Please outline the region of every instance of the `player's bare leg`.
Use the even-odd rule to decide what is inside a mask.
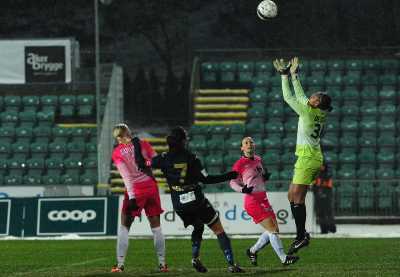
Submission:
[[[221,223],[219,219],[218,219],[208,227],[215,233],[213,234],[217,235],[217,236],[220,246],[221,250],[223,251],[224,255],[225,258],[228,263],[228,271],[232,273],[237,273],[244,272],[239,266],[234,263],[233,251],[232,250],[230,240],[228,236],[227,236]]]
[[[154,245],[156,253],[158,258],[159,264],[159,268],[161,272],[168,272],[168,268],[165,261],[165,239],[160,226],[160,217],[159,215],[157,216],[149,216],[148,219],[153,235]]]
[[[288,198],[290,203],[292,214],[295,220],[296,228],[297,232],[295,240],[292,244],[288,252],[290,254],[296,253],[300,249],[308,245],[310,241],[310,237],[308,233],[307,233],[305,229],[306,217],[306,212],[305,201],[308,185],[291,184],[289,188],[288,194]]]
[[[124,269],[124,264],[129,244],[129,230],[134,218],[130,215],[126,214],[122,212],[121,215],[121,223],[120,227],[118,231],[117,246],[117,265],[113,266],[111,271],[114,272],[122,272]]]

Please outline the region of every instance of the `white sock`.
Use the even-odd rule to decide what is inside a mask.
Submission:
[[[164,236],[162,232],[160,225],[159,227],[153,228],[151,229],[153,233],[154,245],[156,253],[158,258],[159,264],[164,265],[165,265],[165,241]]]
[[[269,238],[269,234],[266,230],[265,232],[261,234],[258,240],[250,249],[250,250],[252,253],[256,253],[266,246],[270,239]]]
[[[271,246],[272,246],[275,252],[280,259],[282,263],[284,262],[286,258],[286,254],[285,254],[282,242],[278,234],[276,233],[270,233],[269,237],[270,237]]]
[[[129,235],[128,237],[129,232],[128,228],[126,226],[122,225],[121,225],[119,229],[117,243],[117,258],[118,266],[120,266],[124,265],[124,263],[126,255],[128,249],[129,241]]]

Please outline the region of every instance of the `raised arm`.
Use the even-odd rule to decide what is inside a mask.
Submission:
[[[232,171],[225,173],[217,175],[209,175],[205,169],[203,167],[200,160],[196,157],[194,163],[194,170],[197,177],[198,181],[204,184],[214,184],[223,182],[228,181],[232,179],[234,179],[238,176],[237,172]]]
[[[299,115],[301,115],[305,113],[307,109],[307,104],[305,104],[305,105],[298,100],[297,97],[292,94],[289,83],[288,76],[286,75],[282,75],[282,89],[284,101]],[[300,87],[301,89],[301,84]]]
[[[300,82],[299,76],[298,75],[298,71],[299,61],[297,57],[295,57],[291,60],[290,65],[291,63],[290,68],[291,78],[295,93],[296,98],[298,102],[306,106],[308,105],[308,99],[305,94]]]

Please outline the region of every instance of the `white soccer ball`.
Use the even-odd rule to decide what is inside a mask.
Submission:
[[[275,17],[277,15],[278,9],[276,3],[270,0],[262,0],[257,7],[257,16],[262,20],[267,20],[267,19]]]

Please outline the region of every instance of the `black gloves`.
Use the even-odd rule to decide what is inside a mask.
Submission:
[[[242,193],[248,194],[252,193],[252,192],[254,188],[255,187],[249,187],[246,185],[245,184],[242,188]]]
[[[289,75],[291,66],[291,62],[286,63],[283,59],[278,60],[277,58],[274,62],[273,60],[273,64],[275,68],[280,75]]]
[[[129,199],[127,210],[127,212],[131,212],[135,211],[139,209],[139,206],[138,206],[135,198],[131,198],[133,199]]]
[[[227,178],[231,180],[232,179],[236,179],[238,177],[238,173],[235,171],[231,171],[226,173]]]

